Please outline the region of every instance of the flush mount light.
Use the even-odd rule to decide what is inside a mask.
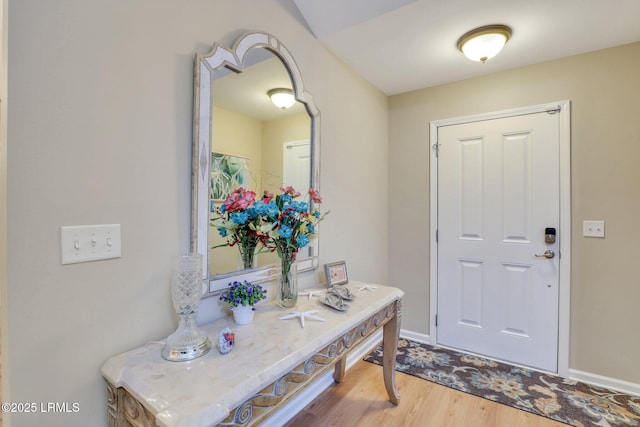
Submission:
[[[294,105],[296,101],[292,90],[287,88],[276,88],[268,91],[267,93],[274,105],[282,109],[286,109]]]
[[[473,61],[484,62],[498,54],[502,49],[511,36],[512,32],[510,27],[503,25],[490,25],[474,29],[468,32],[459,38],[457,45],[458,49],[468,58]]]

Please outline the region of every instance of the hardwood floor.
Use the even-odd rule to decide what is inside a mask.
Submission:
[[[397,407],[390,403],[383,384],[381,367],[368,362],[361,361],[347,371],[344,382],[333,385],[312,402],[285,425],[289,427],[318,427],[334,426],[347,427],[396,426],[439,427],[557,427],[566,425],[504,405],[480,398],[401,373],[396,372],[396,385],[400,394],[400,403]]]

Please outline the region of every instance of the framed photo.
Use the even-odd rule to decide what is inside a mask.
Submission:
[[[340,261],[338,262],[330,263],[324,265],[325,277],[326,277],[327,287],[330,287],[334,285],[342,285],[348,283],[348,277],[346,265],[346,261]]]
[[[211,198],[215,201],[221,201],[226,199],[232,191],[239,187],[248,188],[250,179],[249,168],[249,159],[242,157],[219,153],[211,153],[211,164],[210,168],[211,178]]]

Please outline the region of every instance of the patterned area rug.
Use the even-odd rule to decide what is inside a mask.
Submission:
[[[396,361],[396,370],[452,388],[571,425],[579,427],[589,427],[640,426],[640,397],[596,387],[579,382],[509,365],[484,358],[415,342],[401,338]],[[380,346],[364,359],[369,362],[382,365],[382,350]]]

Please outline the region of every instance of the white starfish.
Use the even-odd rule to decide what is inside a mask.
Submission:
[[[285,320],[294,318],[299,317],[300,319],[302,328],[304,328],[304,322],[305,318],[317,320],[325,322],[327,320],[321,317],[313,315],[319,311],[317,310],[309,310],[311,311],[301,312],[293,312],[290,314],[282,317],[278,320]]]
[[[310,301],[314,296],[320,296],[326,291],[314,290],[309,290],[307,291],[299,292],[298,295],[300,296],[304,296],[308,295]]]
[[[367,290],[371,292],[374,292],[377,288],[376,286],[368,285],[363,285],[358,288],[359,291],[363,291]]]

